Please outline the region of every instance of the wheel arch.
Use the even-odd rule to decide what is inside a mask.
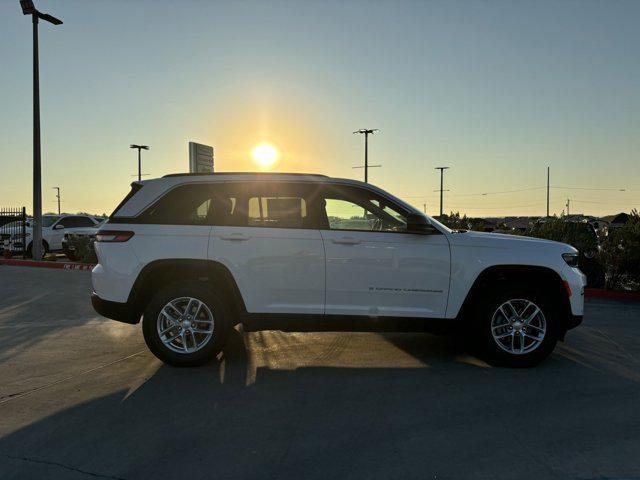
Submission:
[[[567,320],[571,314],[570,303],[564,281],[556,271],[548,267],[525,265],[496,265],[487,268],[480,273],[467,294],[457,316],[464,321],[470,321],[475,306],[481,299],[484,292],[503,286],[517,284],[529,286],[540,289],[541,285],[544,290],[549,292],[552,300],[558,309],[560,320],[562,324],[560,330],[560,339],[564,339],[567,328]]]
[[[240,322],[246,313],[245,303],[234,277],[226,266],[219,262],[211,260],[181,259],[163,259],[150,262],[142,269],[135,281],[127,302],[133,310],[133,317],[138,324],[144,310],[155,293],[161,288],[177,281],[196,281],[208,284],[215,288],[217,292],[230,308],[234,319]]]

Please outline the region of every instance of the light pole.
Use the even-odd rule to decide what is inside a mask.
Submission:
[[[364,179],[365,183],[368,183],[368,169],[371,168],[381,167],[381,165],[368,165],[368,136],[380,130],[378,129],[359,129],[361,130],[354,131],[353,134],[365,134],[365,161],[363,166],[357,166],[352,168],[364,168]]]
[[[440,170],[440,217],[444,216],[443,215],[443,190],[444,192],[443,185],[443,176],[444,170],[451,168],[449,167],[435,167],[436,170]]]
[[[132,149],[137,149],[138,151],[138,181],[140,181],[142,176],[141,169],[141,150],[149,150],[149,146],[145,145],[141,145],[131,144],[130,147]]]
[[[550,168],[548,165],[547,170],[547,182],[546,203],[546,214],[547,218],[549,217],[549,213],[550,213],[549,209],[550,195]]]
[[[41,153],[40,130],[39,73],[38,30],[39,18],[54,25],[59,25],[64,22],[50,15],[39,12],[35,7],[32,0],[20,0],[20,4],[24,15],[31,15],[33,27],[33,192],[32,255],[34,259],[39,260],[42,258],[42,203],[41,180]]]
[[[57,196],[56,194],[57,199],[58,211],[58,215],[62,214],[61,213],[60,202],[60,187],[54,187],[52,188],[57,190]]]

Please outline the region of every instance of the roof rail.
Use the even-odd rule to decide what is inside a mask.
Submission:
[[[211,173],[177,173],[164,175],[162,178],[176,177],[191,176],[201,176],[224,175],[253,175],[276,176],[282,175],[297,176],[309,176],[322,177],[327,178],[327,176],[322,174],[298,173],[274,172],[213,172]]]

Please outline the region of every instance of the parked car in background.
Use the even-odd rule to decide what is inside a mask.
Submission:
[[[463,333],[493,361],[514,366],[533,366],[547,357],[568,331],[582,321],[585,277],[577,267],[578,251],[569,245],[548,240],[450,229],[382,189],[359,181],[301,174],[178,174],[132,184],[132,189],[97,234],[95,245],[98,261],[92,272],[92,303],[98,314],[135,325],[142,318],[142,330],[148,347],[162,361],[175,365],[199,365],[220,353],[230,328],[241,322],[245,330],[328,331],[348,330],[407,331],[439,331],[453,329]]]
[[[42,233],[43,253],[54,252],[61,251],[63,238],[65,233],[96,226],[100,223],[94,216],[82,214],[74,215],[61,214],[63,215],[44,215],[42,222]],[[25,230],[25,238],[23,238],[22,233],[15,233],[10,237],[12,251],[21,250],[26,245],[27,256],[31,256],[32,252],[32,243],[33,239],[31,222],[29,222]]]

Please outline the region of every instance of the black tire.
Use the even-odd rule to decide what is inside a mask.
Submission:
[[[27,247],[26,254],[28,258],[33,258],[33,254],[32,247],[33,243],[31,242],[30,242]],[[42,244],[43,256],[49,253],[49,247],[48,243],[44,240],[43,239]]]
[[[216,357],[224,347],[230,322],[229,311],[224,304],[206,284],[193,282],[177,283],[168,286],[159,291],[152,299],[145,310],[143,316],[143,334],[147,346],[156,357],[165,363],[178,367],[203,365]],[[158,318],[163,308],[171,301],[184,297],[194,298],[206,305],[213,317],[213,335],[201,348],[192,352],[176,352],[163,343],[158,330]]]
[[[514,286],[503,288],[490,294],[478,303],[477,316],[473,321],[476,327],[472,329],[476,346],[491,364],[510,367],[531,367],[537,365],[549,356],[553,351],[558,340],[559,312],[549,294],[528,286]],[[531,302],[541,310],[546,326],[546,331],[542,340],[536,348],[526,353],[511,353],[500,347],[492,332],[492,320],[499,307],[509,300],[519,300],[521,299]],[[510,337],[506,337],[505,348],[509,348]],[[516,338],[516,347],[520,346],[521,337]],[[525,339],[525,351],[529,342],[533,342],[529,339]],[[534,333],[533,327],[527,327],[530,334]],[[498,316],[499,324],[503,323],[502,319]],[[531,306],[529,312],[535,309]],[[505,329],[498,332],[507,332]],[[534,335],[539,335],[536,330]]]

